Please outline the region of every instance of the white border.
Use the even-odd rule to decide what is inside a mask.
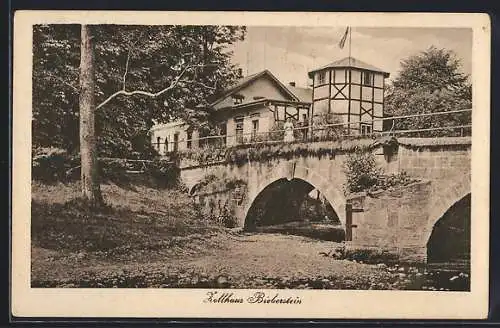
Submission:
[[[450,318],[461,319],[486,317],[488,309],[489,213],[490,47],[490,20],[486,14],[388,13],[313,13],[229,12],[151,12],[17,11],[14,20],[14,75],[13,137],[12,262],[12,312],[14,316],[119,317],[264,318]],[[471,245],[472,259],[471,292],[384,291],[310,290],[278,290],[281,296],[301,296],[301,305],[223,304],[204,304],[206,290],[168,289],[42,289],[30,288],[31,125],[32,25],[41,23],[138,24],[210,24],[278,26],[290,25],[297,26],[422,27],[468,27],[473,29],[472,73],[473,93],[472,196],[472,212]],[[235,290],[240,295],[250,295],[249,290]]]

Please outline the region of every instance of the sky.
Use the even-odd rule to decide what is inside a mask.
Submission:
[[[349,51],[348,41],[343,49],[339,48],[338,44],[347,27],[268,27],[248,26],[245,40],[233,45],[233,62],[241,67],[244,75],[254,74],[267,68],[283,83],[294,81],[299,86],[307,86],[309,82],[307,72],[313,69],[348,56]],[[390,73],[390,80],[398,75],[401,60],[425,50],[431,46],[453,50],[462,63],[462,71],[467,74],[471,74],[472,66],[472,29],[461,28],[382,28],[352,27],[351,46],[351,56],[386,71]]]

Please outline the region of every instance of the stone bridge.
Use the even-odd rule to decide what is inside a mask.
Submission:
[[[453,205],[467,197],[471,192],[470,164],[471,137],[444,138],[395,138],[380,140],[367,139],[282,145],[260,145],[259,154],[268,148],[268,155],[257,157],[251,148],[235,149],[238,160],[234,160],[234,154],[218,161],[204,163],[181,160],[181,179],[207,215],[229,213],[236,218],[238,227],[246,227],[252,219],[249,213],[256,200],[262,198],[268,188],[274,184],[300,181],[311,188],[294,189],[305,194],[316,188],[327,200],[336,213],[343,227],[351,232],[352,239],[347,243],[353,247],[372,247],[397,253],[402,259],[420,262],[427,261],[427,246],[435,225]],[[346,196],[343,189],[346,179],[344,163],[348,155],[360,147],[365,147],[374,153],[379,167],[387,174],[404,172],[419,181],[399,188]],[[364,210],[352,214],[352,221],[347,222],[346,203]],[[287,205],[283,203],[283,211],[289,210]],[[267,202],[272,203],[272,197],[268,196]],[[470,220],[469,212],[466,219]]]

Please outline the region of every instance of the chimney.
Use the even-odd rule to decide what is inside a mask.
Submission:
[[[291,81],[290,83],[289,81],[289,85],[293,87],[297,86],[296,85],[296,82],[295,81]]]

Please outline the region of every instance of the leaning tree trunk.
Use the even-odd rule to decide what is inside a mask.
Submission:
[[[80,114],[80,144],[81,166],[81,182],[83,198],[87,200],[91,206],[98,206],[102,204],[102,197],[100,189],[96,148],[95,123],[94,115],[95,107],[95,91],[94,87],[95,83],[94,66],[94,50],[91,29],[86,25],[82,24],[81,29],[81,53],[80,76],[80,96],[79,100]]]

